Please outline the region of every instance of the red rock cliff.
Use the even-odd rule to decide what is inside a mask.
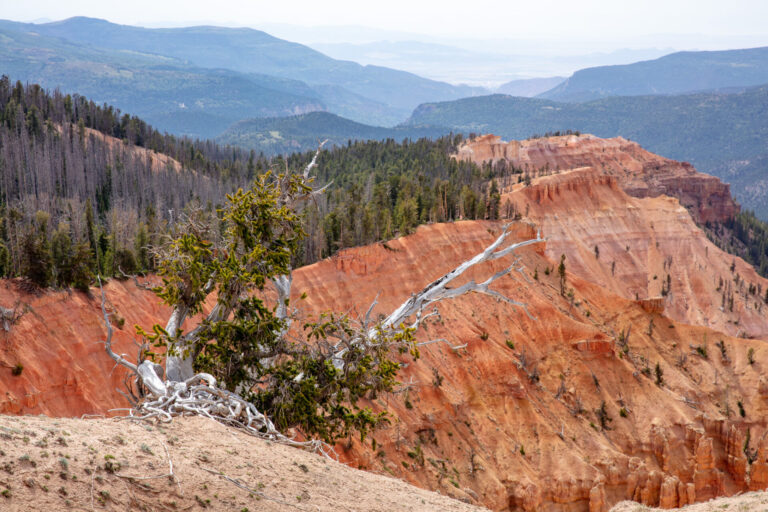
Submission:
[[[501,199],[511,201],[519,211],[528,213],[529,219],[541,227],[543,235],[548,239],[547,254],[555,262],[565,253],[567,269],[586,279],[595,282],[628,299],[664,298],[666,315],[681,322],[706,326],[737,336],[768,337],[765,319],[768,308],[758,297],[749,294],[749,285],[753,284],[763,290],[768,288],[768,280],[759,276],[749,264],[720,250],[709,241],[677,199],[664,196],[640,198],[631,197],[624,192],[615,176],[588,167],[534,179],[530,186],[517,185]]]
[[[665,195],[678,198],[681,204],[689,209],[698,223],[722,221],[732,217],[740,209],[731,197],[729,185],[721,182],[718,178],[698,172],[688,163],[670,160],[646,151],[636,143],[620,137],[605,139],[587,135],[571,135],[505,142],[496,136],[486,135],[467,142],[458,149],[457,158],[478,163],[504,161],[533,175],[539,175],[582,167],[591,167],[604,174],[615,177],[620,186],[630,195],[636,197],[654,197]]]

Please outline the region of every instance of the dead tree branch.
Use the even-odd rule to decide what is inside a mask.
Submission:
[[[480,284],[472,280],[454,289],[448,286],[456,279],[470,269],[482,263],[495,260],[513,254],[516,250],[526,246],[545,241],[538,231],[536,238],[512,244],[504,248],[499,249],[508,237],[510,225],[506,225],[501,235],[490,245],[486,249],[428,285],[419,293],[411,297],[386,318],[381,325],[385,328],[395,327],[404,323],[406,319],[413,315],[417,315],[417,322],[410,327],[417,327],[420,323],[420,317],[424,309],[444,299],[454,298],[467,293],[482,293],[522,308],[530,316],[525,304],[508,298],[489,288],[491,284],[513,270],[522,271],[523,267],[520,263],[520,258],[515,258],[509,266],[493,275]]]

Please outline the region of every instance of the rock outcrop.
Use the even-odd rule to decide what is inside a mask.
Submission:
[[[582,135],[570,135],[504,142],[499,136],[485,135],[467,142],[458,149],[457,158],[481,164],[487,162],[496,164],[502,161],[509,165],[533,176],[537,176],[582,167],[591,167],[606,175],[613,176],[625,192],[631,196],[640,198],[664,195],[677,198],[691,213],[697,223],[720,222],[731,218],[740,209],[732,199],[729,186],[715,177],[697,172],[688,162],[679,162],[656,155],[645,150],[638,144],[620,137],[605,139],[586,134]]]
[[[531,185],[515,184],[502,198],[502,202],[509,201],[540,228],[547,239],[547,255],[556,263],[564,253],[568,270],[585,279],[595,282],[628,299],[639,300],[647,308],[662,297],[664,306],[656,304],[657,310],[680,322],[707,326],[734,336],[768,338],[765,319],[768,307],[758,296],[749,293],[750,283],[764,291],[768,286],[768,280],[759,276],[749,264],[720,250],[709,241],[677,199],[666,196],[651,198],[637,198],[627,195],[616,178],[590,166],[534,179]]]

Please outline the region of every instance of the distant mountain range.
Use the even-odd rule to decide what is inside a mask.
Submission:
[[[652,60],[623,65],[593,67],[579,70],[561,84],[541,94],[541,98],[559,101],[580,102],[613,96],[675,94],[721,90],[731,88],[741,88],[768,83],[768,47],[721,51],[677,52]]]
[[[564,82],[567,78],[557,76],[554,77],[522,79],[510,81],[503,84],[496,89],[496,93],[522,97],[533,97],[550,90]]]
[[[407,117],[415,106],[425,101],[448,100],[486,92],[482,89],[429,80],[410,73],[377,66],[362,66],[353,62],[335,60],[305,46],[276,38],[258,30],[209,27],[150,29],[115,24],[92,18],[72,18],[58,22],[34,25],[0,20],[0,72],[21,80],[88,95],[98,101],[109,102],[125,111],[140,115],[160,128],[177,133],[206,137],[216,136],[232,123],[245,118],[296,114],[316,110],[329,110],[349,118],[382,125],[394,125]]]
[[[0,20],[0,75],[88,96],[98,103],[109,103],[172,133],[217,140],[271,154],[311,149],[322,139],[340,145],[350,140],[433,137],[449,133],[490,133],[517,139],[551,131],[578,130],[604,137],[620,135],[637,141],[650,150],[675,159],[691,161],[701,171],[713,173],[731,183],[738,200],[768,220],[768,85],[768,57],[768,47],[713,52],[681,52],[633,64],[582,69],[566,80],[558,77],[511,81],[498,89],[519,96],[489,95],[483,88],[453,85],[388,68],[334,59],[306,46],[279,39],[259,30],[210,27],[151,29],[120,25],[89,18],[73,18],[39,25]],[[410,45],[390,45],[393,51],[413,51]],[[450,58],[451,48],[443,48],[442,58]]]
[[[177,59],[151,54],[123,51],[103,50],[57,38],[10,30],[0,23],[0,72],[23,82],[37,83],[49,89],[59,87],[65,92],[85,95],[100,103],[109,103],[126,112],[144,117],[160,128],[174,133],[205,137],[215,136],[231,124],[245,117],[287,115],[327,108],[316,92],[301,82],[254,74],[247,75],[223,69],[211,70],[190,66]]]
[[[578,69],[597,66],[632,63],[641,60],[654,59],[676,50],[668,48],[628,48],[612,50],[591,45],[577,47],[570,45],[559,48],[535,40],[515,39],[472,40],[457,34],[455,39],[437,38],[412,34],[380,34],[375,30],[359,33],[347,27],[338,27],[334,34],[319,32],[312,35],[307,34],[304,27],[273,27],[279,32],[274,35],[286,34],[288,39],[297,38],[311,47],[333,58],[405,70],[436,80],[497,88],[499,83],[531,77],[543,77],[569,74]],[[329,41],[344,35],[358,41],[343,40]],[[541,93],[558,84],[554,83],[536,92]],[[514,92],[498,91],[510,94]]]

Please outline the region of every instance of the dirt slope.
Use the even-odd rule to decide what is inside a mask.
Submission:
[[[389,510],[436,511],[477,511],[481,509],[406,484],[394,478],[359,471],[317,455],[256,439],[202,418],[179,419],[168,425],[140,425],[101,419],[52,419],[41,417],[0,416],[0,509],[7,512],[38,510],[140,510],[163,511],[193,510],[236,511],[385,511]],[[232,479],[251,490],[239,487]]]
[[[48,292],[40,296],[31,295],[18,289],[18,281],[0,281],[0,305],[10,308],[16,306],[23,315],[8,333],[0,329],[0,366],[2,373],[0,380],[0,414],[44,414],[52,416],[79,416],[86,413],[102,413],[112,408],[125,407],[126,400],[114,390],[122,387],[123,373],[118,369],[112,371],[114,364],[109,358],[105,359],[104,346],[98,341],[106,338],[106,332],[100,310],[99,290],[95,288],[90,296],[76,291]],[[138,288],[131,282],[112,281],[106,287],[111,310],[124,320],[121,328],[115,328],[115,350],[135,358],[137,352],[134,325],[151,325],[169,313],[152,293]],[[18,365],[22,367],[21,375],[13,376],[13,370]]]
[[[182,171],[182,164],[175,159],[165,154],[146,148],[138,146],[125,144],[122,140],[105,134],[94,129],[86,128],[85,131],[88,137],[100,140],[108,146],[113,151],[119,149],[124,151],[133,153],[134,157],[140,158],[151,163],[151,167],[155,171],[166,169],[171,169],[177,172]]]
[[[581,168],[535,179],[529,188],[518,184],[502,200],[508,199],[540,226],[547,239],[547,255],[558,263],[561,254],[566,254],[566,265],[569,270],[628,299],[662,297],[664,288],[670,287],[664,301],[666,314],[681,322],[708,326],[734,336],[768,338],[767,307],[761,295],[748,293],[750,283],[761,291],[768,288],[768,280],[759,276],[749,264],[718,249],[695,224],[688,212],[676,199],[665,196],[650,198],[637,198],[627,195],[616,179],[593,168]]]

